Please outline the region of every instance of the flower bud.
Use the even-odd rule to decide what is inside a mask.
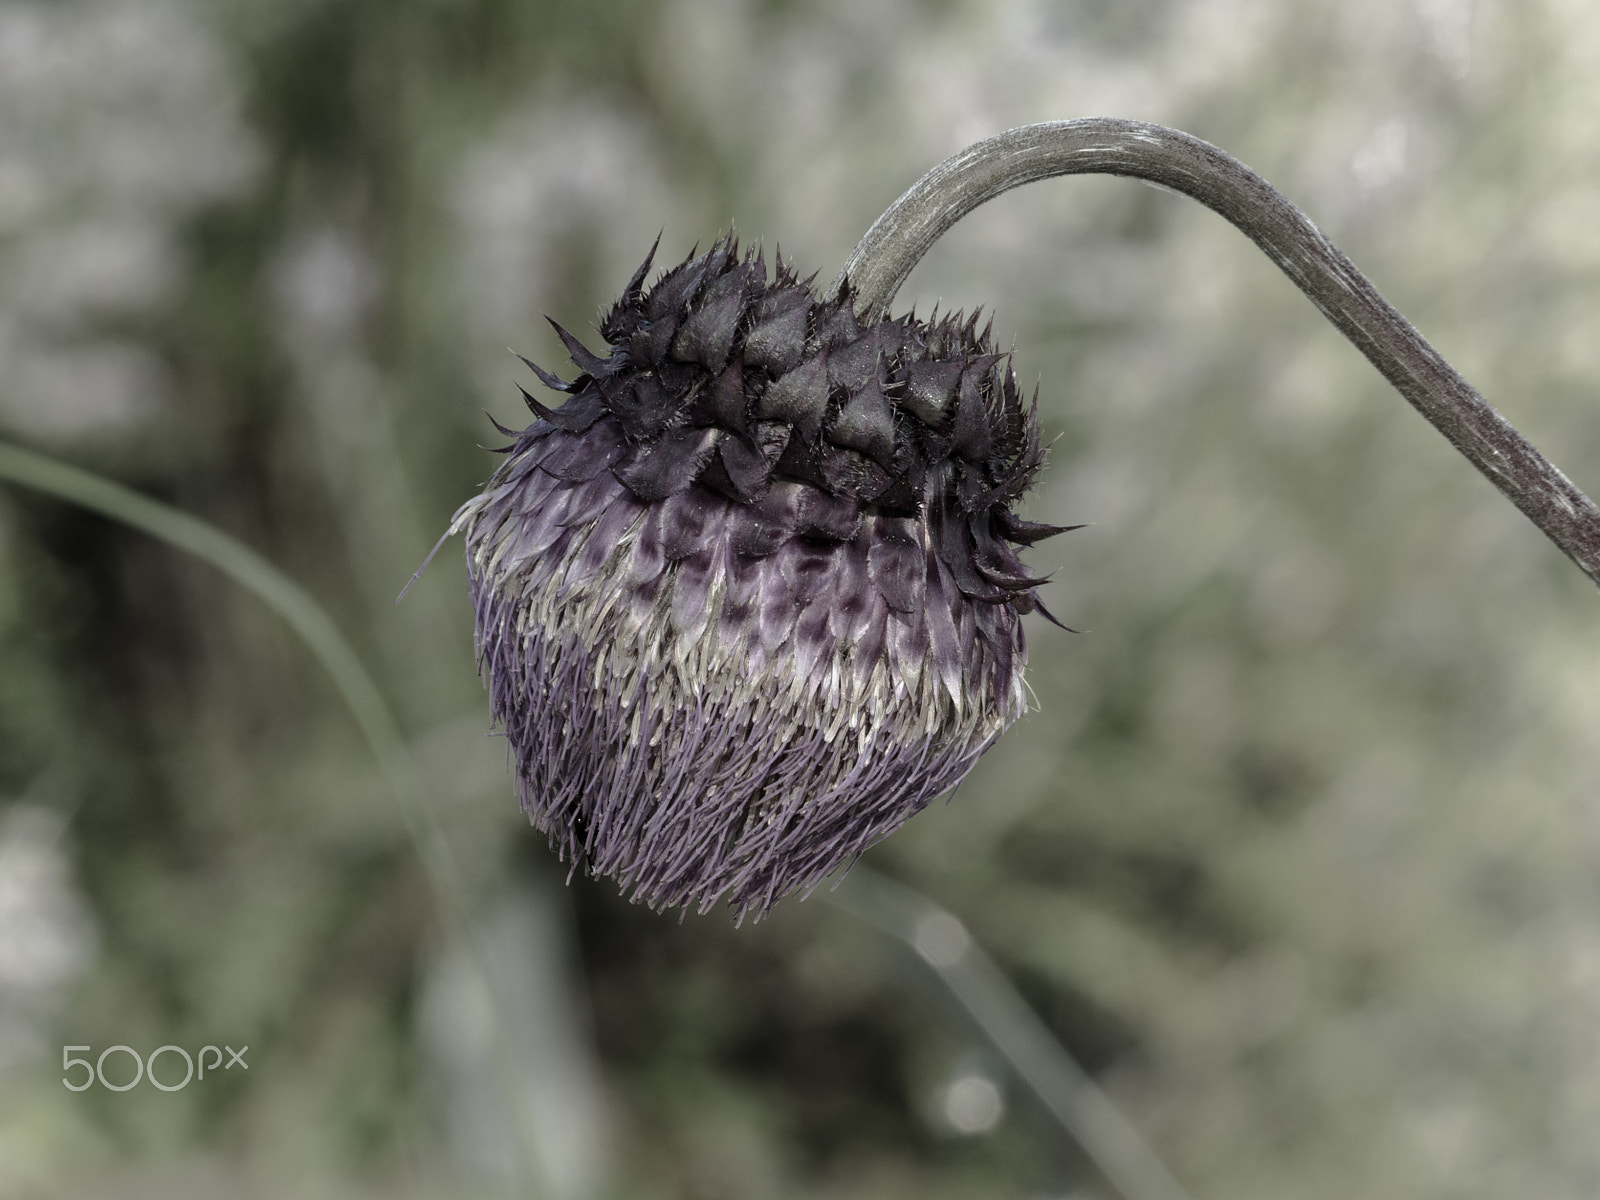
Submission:
[[[1043,462],[1035,405],[1023,406],[1009,362],[973,318],[899,318],[861,327],[846,295],[819,299],[779,258],[771,281],[763,261],[726,239],[645,286],[654,250],[600,326],[609,350],[597,355],[557,326],[580,374],[568,383],[528,364],[566,402],[553,409],[524,394],[536,420],[515,437],[486,489],[457,512],[451,530],[465,533],[480,666],[508,741],[524,810],[560,854],[654,908],[708,908],[725,895],[738,916],[762,914],[781,895],[816,884],[957,783],[1025,707],[1023,614],[1041,606],[1015,549],[1060,530],[1020,519],[1011,511]]]

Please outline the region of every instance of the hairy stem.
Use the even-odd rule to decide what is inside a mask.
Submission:
[[[863,321],[879,319],[910,271],[938,238],[975,207],[1021,184],[1061,175],[1100,173],[1135,177],[1181,192],[1219,213],[1254,241],[1409,401],[1431,423],[1596,583],[1600,586],[1600,509],[1503,418],[1404,318],[1302,212],[1255,172],[1211,144],[1167,127],[1120,119],[1094,118],[1019,127],[970,146],[924,175],[871,226],[834,282],[834,289],[848,287]]]

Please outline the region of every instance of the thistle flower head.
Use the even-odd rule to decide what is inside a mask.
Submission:
[[[654,250],[600,326],[610,349],[598,355],[557,327],[579,373],[570,383],[528,364],[566,402],[554,409],[523,393],[534,416],[482,493],[459,509],[451,529],[465,533],[480,665],[509,743],[523,808],[560,853],[653,907],[709,907],[725,895],[739,916],[820,881],[958,782],[1024,707],[1022,615],[1040,604],[1014,548],[1058,531],[1012,514],[1043,460],[1035,408],[1022,404],[1009,363],[974,319],[857,321],[847,295],[820,298],[779,259],[775,274],[727,238],[646,285]]]

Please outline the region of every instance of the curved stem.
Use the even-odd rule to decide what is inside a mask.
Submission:
[[[1252,170],[1210,144],[1171,128],[1125,120],[1096,118],[1024,126],[972,145],[928,172],[876,221],[852,253],[833,288],[848,288],[863,321],[879,320],[915,264],[944,232],[977,206],[1020,184],[1060,175],[1097,173],[1133,176],[1181,192],[1219,213],[1254,241],[1378,369],[1398,391],[1596,583],[1600,586],[1600,510],[1465,381],[1298,208]]]

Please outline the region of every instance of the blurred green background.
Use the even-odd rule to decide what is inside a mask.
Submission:
[[[1600,479],[1600,9],[1559,0],[0,0],[0,436],[92,468],[220,525],[277,563],[326,604],[382,682],[467,881],[474,933],[511,999],[497,1021],[351,718],[309,654],[257,600],[149,538],[59,502],[0,485],[0,1196],[114,1197],[1108,1197],[1115,1194],[913,957],[817,897],[736,930],[723,912],[683,921],[627,906],[609,883],[572,880],[520,817],[474,667],[464,569],[452,544],[400,607],[393,597],[494,462],[488,412],[521,425],[514,349],[563,368],[545,313],[586,335],[660,230],[666,263],[731,226],[829,279],[872,219],[923,170],[974,139],[1029,121],[1107,114],[1174,124],[1234,152],[1293,197],[1472,381],[1591,495]],[[899,306],[986,307],[1057,442],[1029,516],[1091,525],[1031,555],[1072,635],[1028,620],[1037,705],[961,787],[865,860],[956,912],[1197,1198],[1591,1196],[1600,1188],[1600,623],[1594,588],[1450,449],[1231,227],[1184,199],[1124,180],[1074,178],[1014,192],[965,220],[914,273]],[[248,1064],[170,1092],[63,1088],[61,1046],[249,1044]],[[977,1079],[1003,1102],[965,1120],[951,1099]]]

